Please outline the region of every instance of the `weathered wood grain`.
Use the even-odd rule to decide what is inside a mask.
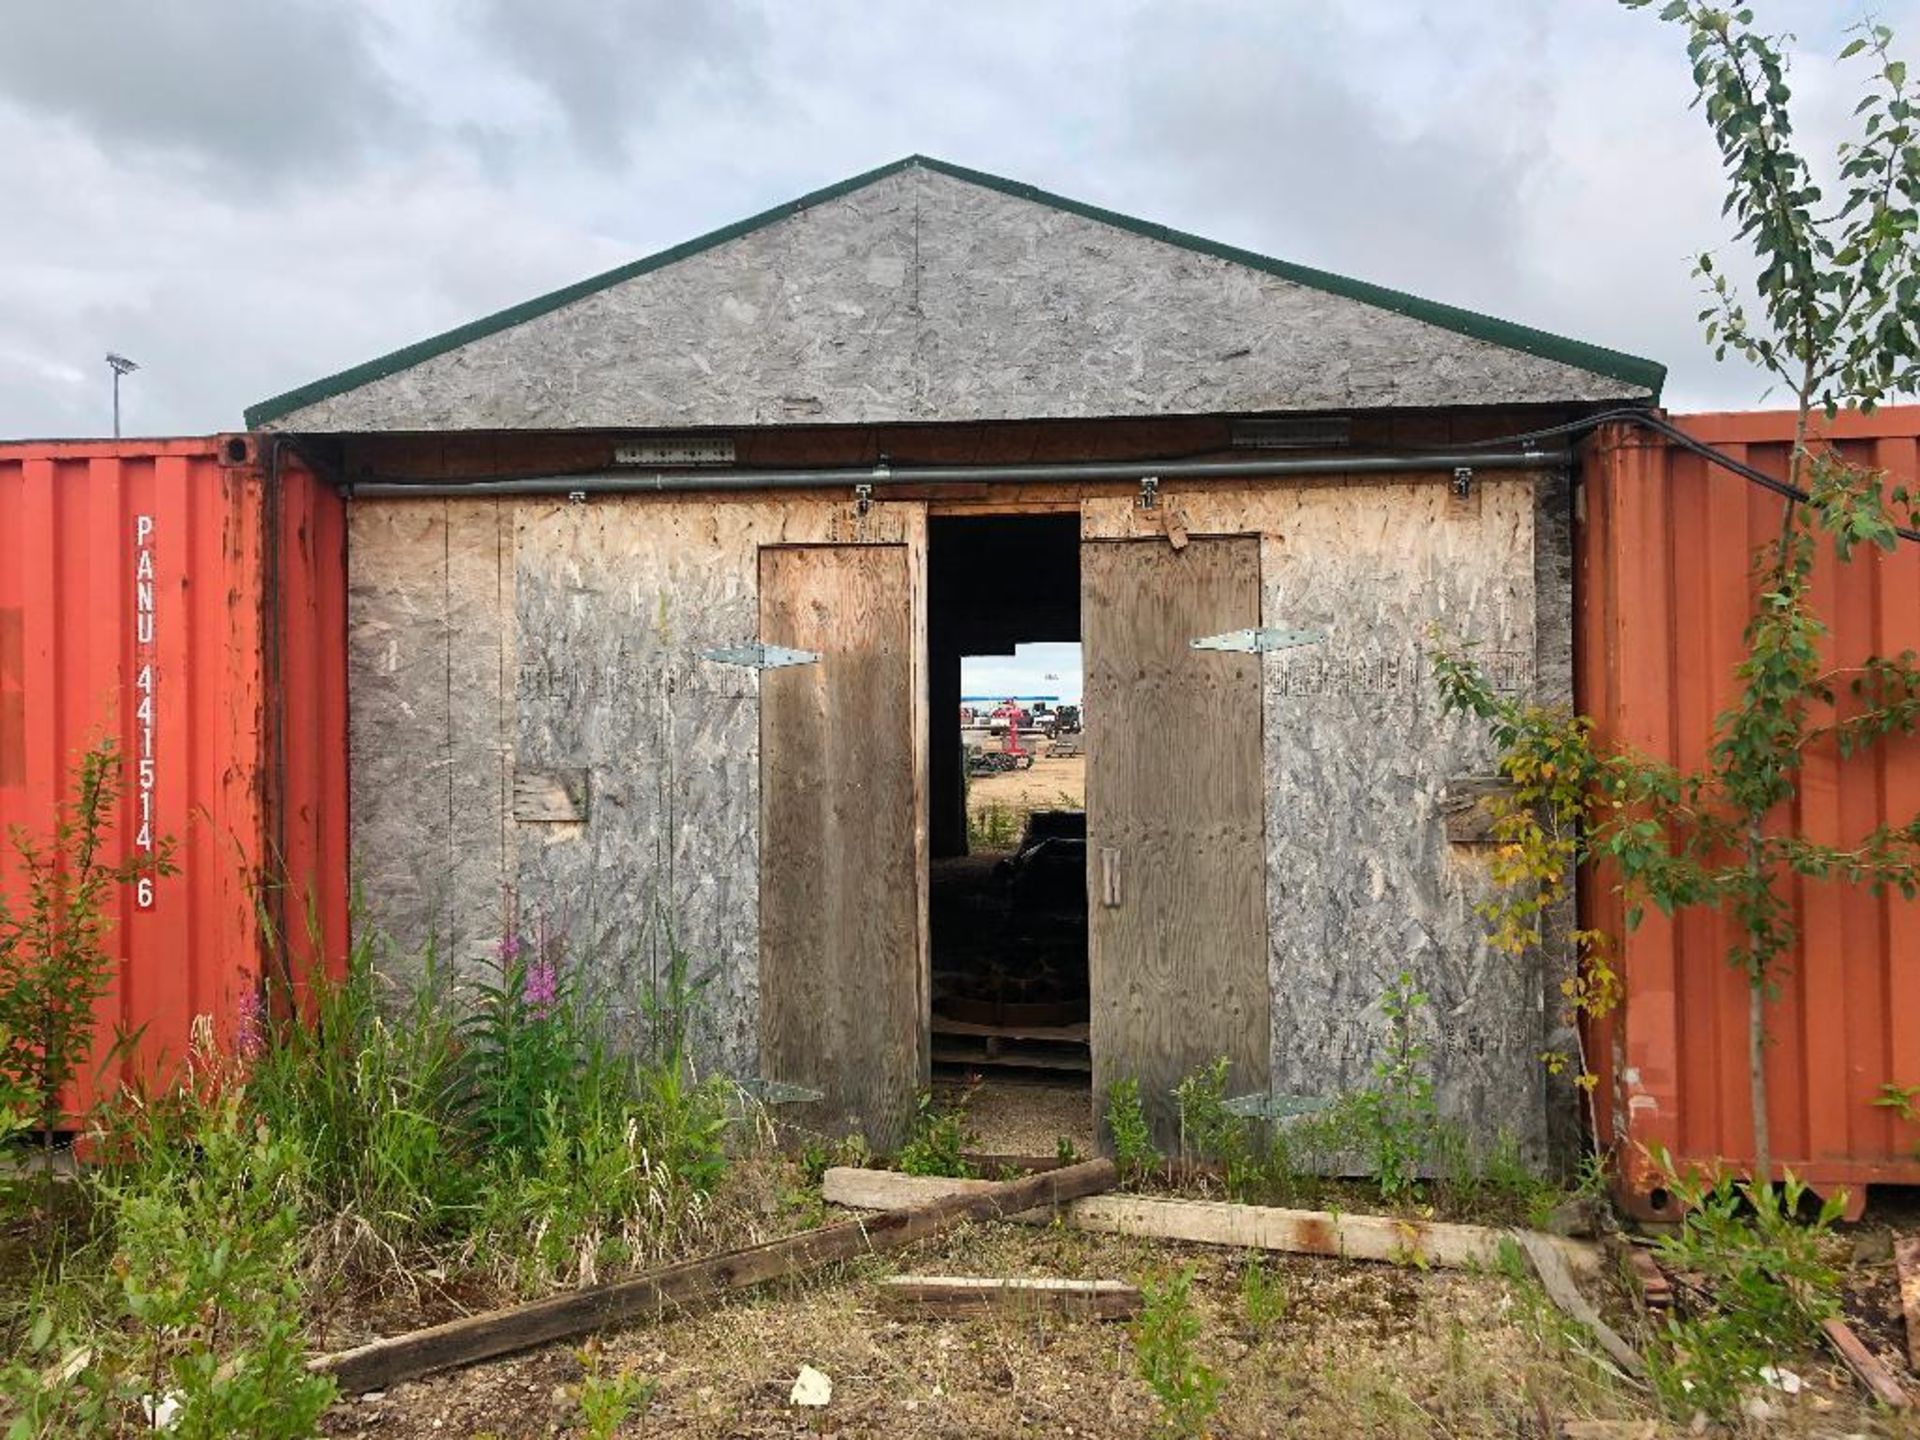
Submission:
[[[1117,1280],[1085,1280],[1054,1278],[1006,1278],[904,1275],[884,1277],[878,1294],[883,1309],[902,1314],[943,1317],[1003,1311],[1026,1315],[1048,1314],[1105,1320],[1130,1318],[1140,1310],[1143,1296],[1138,1288]]]
[[[1082,557],[1083,633],[1088,752],[1087,791],[1091,891],[1102,899],[1090,912],[1091,1043],[1096,1096],[1117,1080],[1137,1078],[1145,1110],[1163,1144],[1176,1138],[1171,1091],[1181,1078],[1221,1054],[1229,1058],[1234,1093],[1268,1088],[1270,1047],[1259,659],[1251,655],[1192,650],[1191,638],[1260,624],[1260,548],[1253,538],[1207,538],[1175,550],[1165,540],[1085,544]]]
[[[1838,1319],[1828,1319],[1822,1322],[1821,1329],[1829,1343],[1855,1376],[1880,1402],[1893,1409],[1904,1410],[1911,1406],[1911,1401],[1900,1382],[1844,1322]]]
[[[676,1265],[628,1280],[563,1294],[524,1305],[483,1313],[314,1359],[308,1369],[334,1376],[345,1393],[360,1393],[430,1373],[616,1325],[657,1318],[707,1304],[721,1295],[866,1254],[896,1249],[967,1223],[992,1219],[1110,1188],[1118,1179],[1111,1161],[1098,1160],[990,1186],[978,1191],[934,1197],[923,1203]]]
[[[1488,1227],[1357,1214],[1306,1211],[1219,1202],[1114,1194],[1073,1201],[1058,1210],[1058,1218],[1074,1229],[1187,1242],[1401,1264],[1490,1269],[1499,1263],[1502,1242],[1510,1232]],[[914,1176],[855,1167],[831,1167],[823,1175],[823,1196],[828,1203],[863,1209],[888,1209],[914,1204],[944,1194],[979,1194],[991,1185],[988,1181]],[[1601,1250],[1593,1244],[1542,1234],[1537,1240],[1554,1250],[1574,1273],[1592,1277],[1602,1269]],[[1012,1217],[1023,1223],[1052,1224],[1056,1212],[1042,1207]]]
[[[1589,1331],[1611,1359],[1627,1374],[1639,1376],[1644,1370],[1644,1362],[1626,1341],[1610,1327],[1577,1288],[1563,1252],[1548,1235],[1516,1229],[1513,1236],[1525,1252],[1549,1297],[1566,1314]]]
[[[920,1044],[924,987],[920,957],[912,668],[915,647],[906,549],[900,546],[767,547],[760,557],[760,636],[765,643],[818,652],[818,663],[769,670],[760,677],[762,1077],[821,1090],[823,1101],[796,1109],[802,1122],[837,1134],[856,1129],[877,1146],[890,1149],[900,1140],[927,1062]]]
[[[1456,513],[1445,475],[1390,480],[1284,482],[1229,487],[1162,485],[1160,506],[1181,511],[1193,536],[1257,535],[1261,546],[1261,625],[1322,632],[1324,643],[1267,655],[1262,662],[1272,1088],[1289,1094],[1336,1095],[1370,1084],[1391,1032],[1378,1001],[1406,970],[1430,1002],[1416,1020],[1442,1113],[1487,1145],[1506,1131],[1531,1159],[1546,1154],[1546,1074],[1539,1057],[1557,1023],[1557,991],[1546,984],[1539,956],[1508,957],[1490,949],[1478,905],[1495,890],[1481,851],[1449,844],[1441,801],[1452,777],[1491,771],[1492,749],[1483,727],[1466,717],[1443,715],[1430,671],[1428,628],[1471,641],[1501,685],[1529,694],[1536,684],[1535,476],[1479,476],[1477,514]],[[1128,537],[1150,524],[1128,498],[1087,499],[1082,532],[1091,537]]]
[[[1895,1245],[1895,1261],[1908,1350],[1909,1362],[1916,1374],[1920,1374],[1920,1235],[1908,1235],[1897,1239]]]

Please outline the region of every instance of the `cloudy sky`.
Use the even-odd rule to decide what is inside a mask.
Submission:
[[[246,404],[911,152],[927,153],[1219,239],[1666,361],[1675,408],[1751,405],[1762,397],[1756,377],[1714,364],[1697,339],[1690,253],[1723,242],[1715,153],[1696,113],[1677,31],[1604,0],[1380,0],[1363,5],[1264,0],[1121,3],[775,0],[17,0],[0,16],[0,436],[95,435],[108,428],[107,349],[144,363],[125,391],[129,434],[234,429]],[[1852,0],[1755,0],[1765,25],[1798,33],[1794,78],[1805,137],[1824,154],[1842,132],[1856,80],[1833,63]],[[1910,56],[1920,35],[1920,0],[1878,0]]]

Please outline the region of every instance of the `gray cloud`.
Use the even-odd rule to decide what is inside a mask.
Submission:
[[[365,12],[341,0],[190,0],[180,4],[147,0],[85,0],[83,4],[10,4],[0,25],[0,94],[32,111],[69,120],[110,149],[146,157],[160,155],[247,181],[331,169],[392,141],[405,115],[378,59],[374,27]]]
[[[620,0],[546,0],[535,6],[520,0],[484,0],[479,22],[497,41],[501,56],[544,91],[565,118],[571,136],[603,161],[618,162],[637,143],[641,129],[670,103],[698,96],[706,103],[726,103],[757,87],[764,31],[758,10],[741,0]]]
[[[1737,254],[1717,210],[1721,184],[1675,30],[1605,2],[1385,0],[1367,7],[1181,0],[1081,0],[1063,4],[730,0],[714,5],[338,0],[80,0],[0,8],[0,435],[100,433],[107,425],[105,349],[145,362],[126,390],[130,428],[154,434],[234,427],[244,405],[917,149],[1201,234],[1667,361],[1677,407],[1752,405],[1763,387],[1749,371],[1713,365],[1698,337],[1688,257],[1706,246]],[[1764,0],[1762,20],[1803,36],[1795,78],[1805,144],[1824,151],[1846,123],[1854,77],[1830,64],[1841,17],[1827,0]],[[1909,56],[1920,39],[1920,0],[1882,0]]]

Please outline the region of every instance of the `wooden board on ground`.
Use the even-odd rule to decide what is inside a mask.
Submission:
[[[1117,1079],[1134,1078],[1159,1140],[1170,1145],[1177,1125],[1170,1096],[1178,1080],[1222,1054],[1230,1060],[1232,1094],[1265,1091],[1270,1085],[1271,1048],[1260,658],[1254,654],[1192,650],[1191,639],[1261,624],[1260,541],[1249,536],[1202,538],[1176,550],[1165,539],[1085,542],[1082,546],[1082,608],[1088,748],[1089,970],[1094,1094],[1102,1096]]]
[[[1496,1267],[1505,1230],[1470,1225],[1134,1195],[1099,1195],[1067,1204],[1061,1214],[1066,1223],[1078,1229],[1198,1243],[1414,1265],[1486,1269]],[[953,1193],[978,1193],[992,1182],[916,1176],[854,1167],[829,1167],[822,1180],[825,1201],[853,1208],[890,1209]],[[1593,1275],[1602,1267],[1598,1246],[1544,1234],[1538,1238],[1558,1252],[1576,1274]],[[1024,1222],[1048,1223],[1054,1215],[1044,1208],[1014,1217]]]
[[[1855,1375],[1877,1399],[1891,1408],[1904,1410],[1911,1404],[1900,1382],[1843,1321],[1836,1319],[1822,1321],[1822,1330],[1830,1344]]]
[[[1606,1322],[1578,1290],[1564,1254],[1548,1235],[1517,1229],[1511,1232],[1526,1254],[1548,1295],[1562,1311],[1589,1331],[1611,1359],[1627,1374],[1637,1376],[1644,1372],[1644,1364],[1638,1354]]]
[[[884,1278],[880,1292],[881,1306],[896,1313],[949,1316],[1001,1310],[1025,1314],[1048,1314],[1107,1320],[1128,1318],[1137,1313],[1143,1300],[1139,1289],[1118,1280],[1087,1280],[1048,1278],[994,1278],[938,1276],[893,1276]]]
[[[918,918],[919,875],[913,740],[913,645],[910,577],[905,546],[763,547],[760,556],[760,638],[764,643],[818,653],[817,663],[770,669],[760,676],[761,798],[760,1002],[762,1079],[821,1090],[825,1097],[781,1117],[836,1135],[856,1130],[883,1151],[898,1144],[926,1068]]]
[[[530,1304],[479,1314],[312,1360],[309,1369],[334,1376],[345,1393],[363,1393],[418,1376],[622,1324],[655,1319],[706,1304],[721,1295],[871,1253],[896,1249],[971,1221],[996,1219],[1111,1188],[1118,1178],[1111,1161],[1096,1160],[981,1188],[933,1197],[929,1201],[669,1267],[625,1281],[566,1293]]]
[[[1905,1325],[1909,1362],[1916,1374],[1920,1374],[1920,1234],[1897,1238],[1894,1251],[1900,1299]]]

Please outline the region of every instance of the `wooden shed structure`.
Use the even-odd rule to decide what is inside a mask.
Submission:
[[[506,894],[563,929],[617,1016],[639,1017],[665,980],[664,926],[712,977],[701,1002],[701,1055],[739,1077],[821,1092],[811,1122],[893,1141],[929,1071],[935,1021],[929,962],[929,873],[959,842],[958,659],[1030,639],[1082,642],[1087,700],[1087,1031],[1094,1089],[1133,1076],[1159,1116],[1179,1075],[1225,1054],[1237,1093],[1324,1096],[1365,1083],[1389,1033],[1379,998],[1403,970],[1431,999],[1421,1017],[1444,1111],[1541,1156],[1578,1126],[1538,1059],[1556,1040],[1560,958],[1518,963],[1487,948],[1475,909],[1489,885],[1471,827],[1449,826],[1491,757],[1474,726],[1440,715],[1424,652],[1432,627],[1474,643],[1505,685],[1552,698],[1572,694],[1571,505],[1560,425],[1658,398],[1658,364],[1235,249],[916,156],[254,407],[249,424],[284,434],[347,490],[352,845],[372,924],[464,964],[499,945]],[[942,577],[985,570],[994,586],[958,587]]]

